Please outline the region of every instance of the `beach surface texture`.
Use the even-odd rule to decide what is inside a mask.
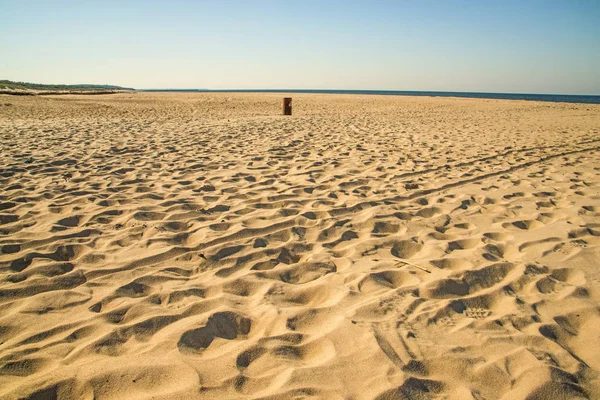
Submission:
[[[127,93],[91,96],[0,96],[0,399],[300,399],[599,399],[600,391],[600,105],[473,99],[382,96],[293,94],[293,116],[282,116],[282,94],[214,93]]]

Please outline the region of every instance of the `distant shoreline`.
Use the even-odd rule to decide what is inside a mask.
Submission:
[[[600,104],[600,95],[537,94],[529,93],[504,93],[470,92],[419,91],[368,90],[339,90],[317,89],[234,89],[222,90],[200,89],[137,89],[106,85],[47,85],[25,84],[19,83],[19,87],[2,87],[1,83],[6,81],[0,81],[0,94],[20,96],[69,95],[95,95],[142,92],[177,93],[276,93],[319,94],[364,95],[403,96],[434,97],[466,98],[483,99],[536,101],[562,103]],[[26,86],[36,86],[36,88],[25,88],[20,85]],[[44,86],[50,89],[40,89]]]
[[[7,80],[0,80],[0,94],[24,96],[47,95],[83,94],[110,94],[126,92],[134,92],[134,88],[128,88],[114,85],[94,84],[43,84],[27,82],[19,82]]]
[[[484,99],[517,100],[555,102],[579,103],[590,104],[600,104],[600,95],[581,95],[547,94],[509,93],[464,92],[424,91],[399,91],[377,90],[332,90],[310,89],[244,89],[222,90],[198,89],[135,89],[139,92],[178,92],[201,93],[288,93],[311,94],[342,94],[375,95],[406,96],[443,97],[473,98]]]
[[[100,95],[107,94],[130,93],[135,93],[135,91],[129,90],[76,90],[54,91],[42,90],[38,91],[30,90],[6,90],[0,89],[0,94],[16,96],[36,96],[59,95]]]

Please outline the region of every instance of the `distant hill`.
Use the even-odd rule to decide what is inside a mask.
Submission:
[[[8,80],[0,80],[0,93],[11,94],[52,94],[75,93],[111,93],[123,91],[135,91],[135,89],[122,87],[114,85],[79,84],[74,85],[56,84],[42,84],[23,82],[16,82]]]

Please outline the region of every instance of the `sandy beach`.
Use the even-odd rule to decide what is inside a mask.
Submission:
[[[281,94],[128,93],[90,96],[0,97],[0,398],[5,399],[478,399],[600,399],[600,105],[450,98],[293,94],[293,116],[281,116]]]

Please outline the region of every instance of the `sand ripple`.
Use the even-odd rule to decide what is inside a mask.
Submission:
[[[403,399],[596,398],[600,392],[599,286],[600,234],[600,107],[588,105],[466,99],[353,96],[295,95],[294,117],[279,116],[280,95],[260,94],[134,94],[2,99],[13,105],[0,110],[0,398],[322,398]]]

